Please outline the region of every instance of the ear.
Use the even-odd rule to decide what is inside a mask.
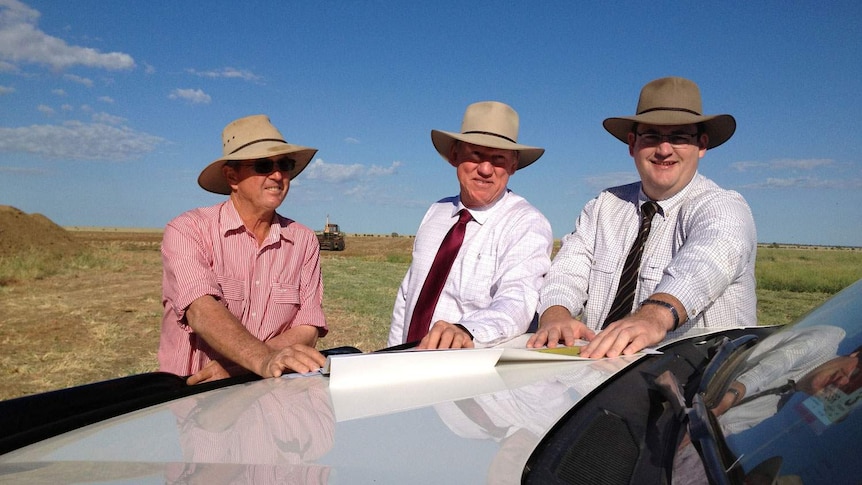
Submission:
[[[236,169],[233,168],[225,164],[222,167],[222,172],[229,186],[233,187],[239,183],[239,177]]]
[[[457,168],[459,164],[457,160],[458,142],[453,142],[449,150],[448,159],[450,165]]]
[[[699,158],[702,158],[706,153],[709,140],[708,134],[702,133],[698,141],[699,145]]]
[[[629,132],[627,136],[627,144],[628,142],[629,152],[630,156],[634,156],[635,150],[634,151],[634,146],[636,138],[636,136],[634,132]]]

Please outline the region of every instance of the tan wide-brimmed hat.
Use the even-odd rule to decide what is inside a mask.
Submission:
[[[255,160],[280,155],[291,154],[291,158],[295,160],[295,168],[287,174],[291,180],[303,171],[317,151],[317,149],[288,143],[279,131],[272,124],[268,116],[264,115],[252,115],[232,121],[224,129],[222,134],[223,148],[223,156],[210,164],[202,171],[198,178],[198,182],[201,187],[208,191],[220,194],[230,194],[231,190],[223,174],[222,168],[227,161],[238,160]]]
[[[515,110],[503,103],[494,101],[485,101],[470,104],[465,111],[460,133],[455,133],[436,130],[431,131],[432,141],[436,149],[444,159],[448,160],[453,143],[457,140],[477,145],[493,148],[515,150],[519,152],[519,161],[517,169],[522,169],[537,160],[544,153],[544,149],[525,145],[518,144],[517,140],[519,128],[519,117]]]
[[[632,130],[634,122],[661,126],[693,124],[703,123],[709,139],[707,149],[717,147],[729,139],[736,130],[736,121],[730,114],[703,115],[701,96],[698,86],[690,80],[678,77],[667,77],[651,81],[642,88],[638,102],[635,116],[606,118],[603,123],[604,128],[619,140],[628,143],[628,135]]]

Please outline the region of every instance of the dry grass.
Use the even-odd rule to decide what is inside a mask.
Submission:
[[[155,370],[161,315],[161,262],[159,250],[161,232],[112,230],[70,230],[76,240],[89,247],[91,266],[75,264],[37,277],[0,286],[0,345],[4,349],[0,360],[0,400],[106,379]],[[412,238],[370,237],[349,237],[346,251],[322,253],[322,265],[326,286],[325,310],[331,329],[330,335],[320,341],[319,347],[326,348],[349,345],[368,351],[383,347],[388,333],[389,314],[398,283],[406,270],[412,245]],[[361,274],[372,276],[362,280]]]
[[[86,230],[71,231],[76,242],[87,248],[87,255],[29,279],[11,281],[0,288],[0,399],[4,399],[106,379],[155,370],[161,315],[161,263],[159,249],[162,234],[158,231]],[[345,251],[321,253],[325,289],[324,309],[332,332],[319,343],[320,349],[349,345],[368,352],[385,346],[391,308],[398,285],[408,266],[413,239],[409,237],[349,236]],[[831,296],[828,292],[803,293],[758,288],[758,312],[761,323],[788,323]],[[842,265],[861,268],[859,251],[851,262],[842,260]],[[820,251],[806,251],[806,257],[815,258]],[[813,264],[814,272],[823,272],[823,265]],[[763,257],[772,258],[775,254],[763,250]]]

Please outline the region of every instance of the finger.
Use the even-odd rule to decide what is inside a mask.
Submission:
[[[527,347],[532,348],[542,347],[545,346],[549,339],[548,335],[548,331],[545,329],[540,329],[528,340]]]

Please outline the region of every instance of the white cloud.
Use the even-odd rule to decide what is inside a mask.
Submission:
[[[229,67],[219,69],[206,71],[198,71],[194,69],[187,69],[188,72],[197,76],[211,78],[221,78],[240,79],[248,81],[257,81],[261,79],[261,77],[247,70],[241,70]]]
[[[94,122],[98,123],[102,123],[112,125],[121,125],[127,121],[126,119],[121,117],[102,112],[94,113],[91,117]]]
[[[838,189],[842,190],[862,188],[862,179],[822,179],[815,177],[801,177],[785,178],[769,177],[763,182],[758,182],[742,186],[747,189],[785,189],[789,188],[798,189]]]
[[[54,89],[50,91],[52,92],[51,93],[57,96],[66,96],[66,94],[65,90],[61,89]]]
[[[187,101],[193,104],[209,104],[211,101],[211,97],[200,89],[174,89],[169,96],[170,99],[178,99]]]
[[[639,181],[639,176],[637,172],[610,172],[586,177],[584,181],[589,188],[591,189],[590,192],[597,192],[612,187],[633,183]]]
[[[70,112],[74,110],[73,106],[69,104],[65,104],[61,105],[61,110],[65,112]]]
[[[834,164],[834,160],[828,159],[777,159],[766,162],[750,161],[744,161],[732,163],[731,167],[736,170],[742,172],[759,169],[780,170],[811,170]]]
[[[71,74],[65,74],[63,77],[68,80],[89,87],[93,87],[93,82],[91,79]]]
[[[164,141],[162,138],[133,130],[125,126],[112,126],[102,123],[86,123],[74,121],[58,125],[37,125],[13,128],[0,128],[0,152],[16,152],[34,154],[50,159],[69,160],[93,160],[124,161],[137,158],[153,150]]]
[[[354,137],[346,137],[344,141],[349,144],[360,144],[360,140]]]
[[[49,106],[41,104],[37,106],[37,111],[49,116],[54,114],[55,110]]]
[[[15,92],[15,90],[13,87],[1,86],[0,87],[0,95],[10,94],[11,93]]]
[[[116,101],[114,99],[108,96],[102,96],[97,99],[100,101],[106,103],[112,104]]]
[[[397,161],[392,163],[389,167],[382,167],[374,165],[368,168],[364,165],[360,164],[345,165],[328,163],[319,158],[309,164],[303,173],[303,177],[309,180],[320,180],[325,182],[336,183],[352,182],[365,178],[370,178],[390,175],[396,172],[401,163]]]
[[[10,72],[14,73],[19,72],[19,68],[13,64],[11,63],[0,60],[0,72]]]
[[[118,52],[102,53],[92,48],[68,45],[64,40],[46,34],[36,27],[40,13],[17,0],[3,0],[0,4],[0,59],[16,62],[24,62],[48,65],[54,69],[59,70],[78,65],[113,70],[132,69],[135,65],[133,58],[127,54]]]

